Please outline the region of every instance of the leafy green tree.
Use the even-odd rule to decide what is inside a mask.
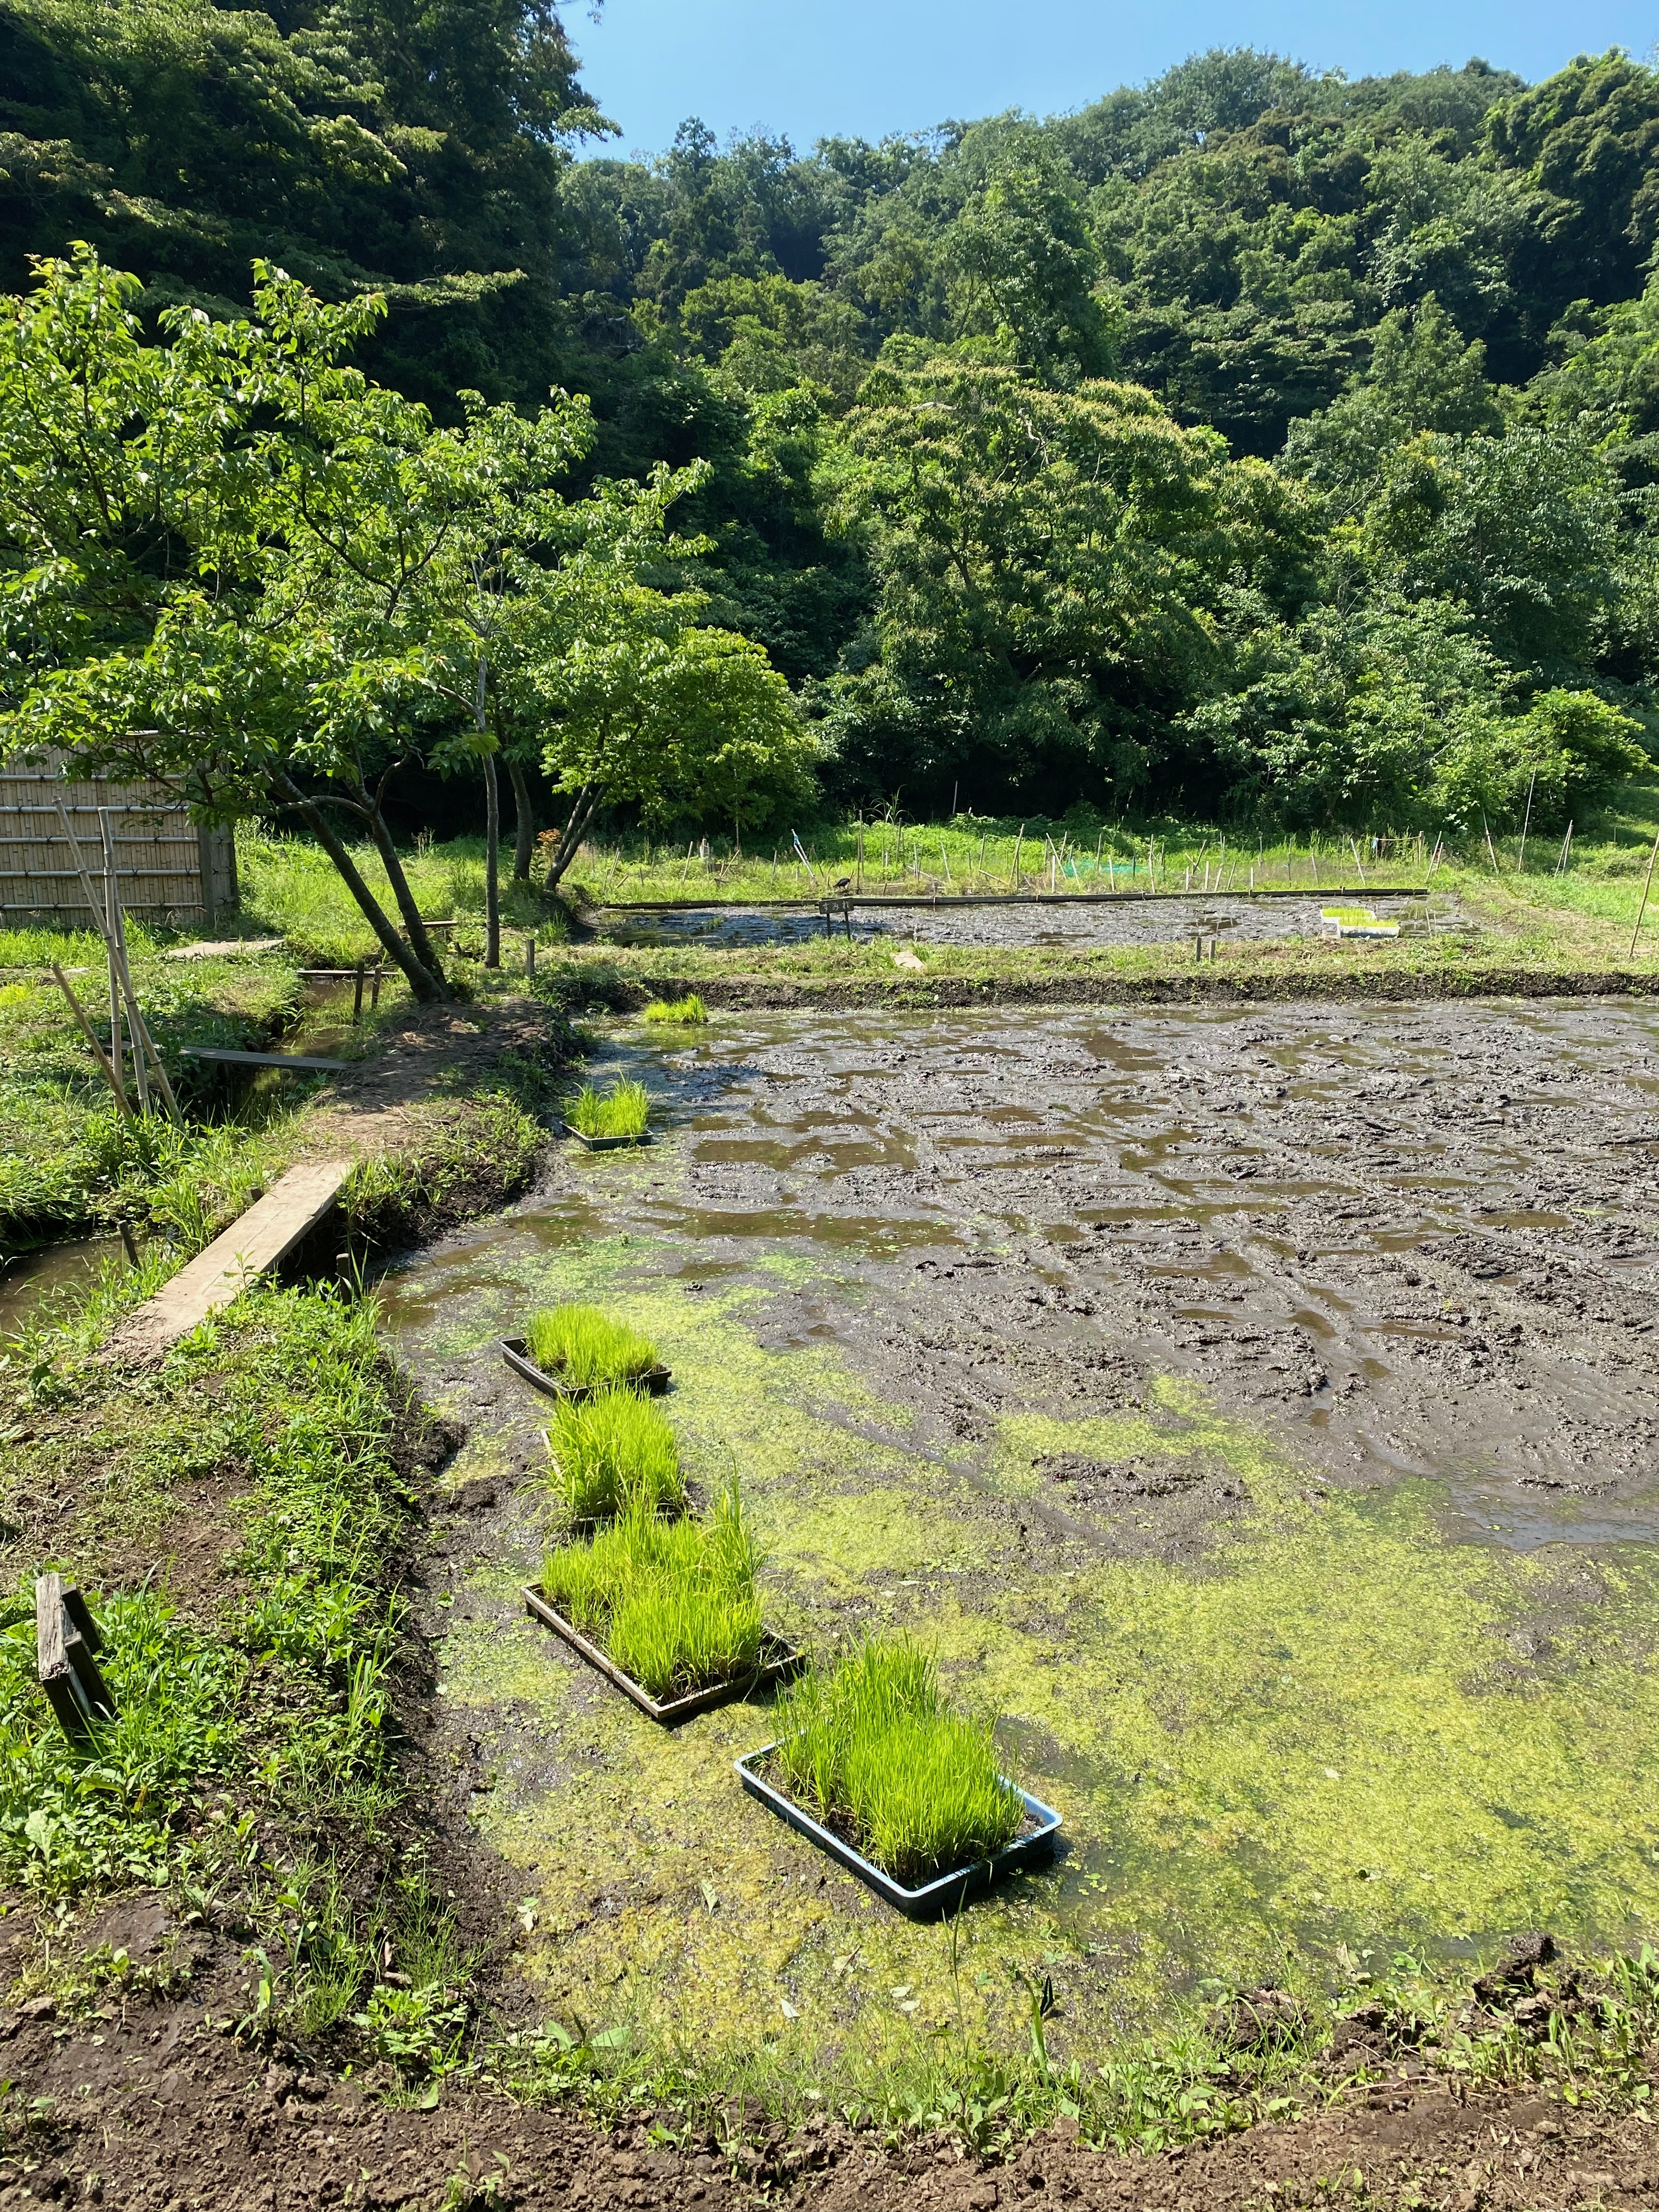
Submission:
[[[910,774],[933,794],[951,769],[1007,791],[1036,773],[1132,793],[1145,778],[1148,726],[1187,697],[1215,657],[1211,611],[1223,578],[1241,558],[1246,535],[1219,439],[1180,428],[1147,392],[1095,380],[1055,393],[1013,368],[921,353],[873,374],[849,422],[836,499],[848,528],[867,527],[878,594],[871,659],[843,677],[822,704],[843,756],[864,727],[905,744]],[[1288,488],[1263,504],[1294,507]]]
[[[787,686],[761,648],[744,638],[698,623],[702,604],[694,594],[667,596],[638,581],[631,559],[610,544],[568,564],[534,608],[526,605],[523,670],[544,713],[543,766],[569,807],[549,870],[548,887],[556,887],[573,862],[583,836],[601,805],[633,805],[648,822],[716,805],[738,836],[785,795],[805,793],[811,750]]]
[[[424,410],[337,362],[380,312],[371,298],[329,307],[279,270],[256,271],[257,322],[213,323],[198,311],[172,311],[167,345],[149,345],[131,305],[137,286],[82,249],[73,263],[47,264],[35,294],[0,309],[0,619],[9,693],[3,742],[9,751],[62,747],[76,773],[156,777],[174,785],[204,817],[222,819],[273,810],[297,815],[328,851],[385,950],[423,1000],[446,995],[443,973],[395,850],[383,811],[388,779],[425,747],[441,699],[442,577],[478,543],[501,495],[503,422],[435,431]],[[564,401],[519,435],[512,465],[534,485],[584,442],[586,410]],[[402,937],[358,870],[333,818],[341,811],[362,827],[383,861],[407,935]]]
[[[1382,319],[1373,338],[1370,362],[1330,406],[1293,424],[1285,447],[1285,465],[1331,497],[1336,513],[1350,517],[1364,510],[1394,452],[1422,430],[1461,434],[1499,430],[1503,418],[1484,374],[1485,349],[1479,341],[1466,344],[1455,325],[1431,294],[1415,312],[1396,310]]]

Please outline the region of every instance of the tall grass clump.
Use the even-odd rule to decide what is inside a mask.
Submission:
[[[574,1626],[600,1640],[612,1662],[657,1700],[728,1681],[756,1668],[760,1662],[763,1629],[756,1550],[735,1483],[720,1496],[708,1521],[662,1519],[641,1498],[590,1539],[558,1547],[549,1554],[543,1570],[544,1593]]]
[[[696,1025],[707,1024],[708,1018],[706,1004],[699,994],[690,993],[677,1000],[652,1001],[642,1010],[641,1019],[647,1024]]]
[[[570,1103],[565,1117],[580,1135],[591,1139],[641,1137],[647,1132],[651,1097],[644,1085],[633,1079],[619,1079],[603,1094],[586,1085]]]
[[[843,1834],[894,1880],[913,1887],[957,1869],[983,1863],[1013,1842],[1025,1817],[1020,1794],[999,1777],[989,1723],[952,1710],[940,1690],[935,1660],[908,1638],[865,1643],[829,1671],[802,1677],[780,1700],[776,1777],[790,1796],[822,1823]]]
[[[683,1508],[684,1491],[672,1427],[653,1401],[627,1389],[606,1389],[582,1401],[561,1400],[549,1437],[556,1486],[571,1519],[583,1522],[608,1518],[637,1504],[650,1511]]]
[[[532,1358],[542,1370],[574,1389],[635,1384],[661,1364],[656,1346],[648,1338],[591,1306],[571,1303],[533,1313],[526,1324],[526,1341]]]

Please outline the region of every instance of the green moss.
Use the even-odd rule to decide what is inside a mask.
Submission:
[[[875,1401],[823,1346],[769,1352],[757,1341],[755,1289],[701,1290],[632,1272],[652,1249],[623,1241],[538,1257],[539,1294],[575,1280],[656,1340],[676,1370],[675,1423],[710,1469],[735,1456],[769,1564],[804,1632],[825,1642],[888,1611],[919,1631],[954,1687],[999,1711],[1007,1763],[1064,1812],[1071,1855],[972,1910],[961,1926],[962,1999],[968,2021],[1003,2039],[1018,2033],[1020,1973],[1055,1972],[1066,2000],[1057,2046],[1097,2058],[1133,2023],[1164,2020],[1200,1977],[1285,1972],[1317,1983],[1334,1970],[1339,1945],[1480,1946],[1522,1924],[1612,1941],[1659,1917],[1659,1831],[1644,1771],[1659,1710],[1649,1637],[1655,1567],[1638,1551],[1601,1552],[1562,1601],[1559,1561],[1446,1542],[1433,1485],[1322,1498],[1261,1433],[1224,1418],[1188,1382],[1160,1380],[1144,1409],[1074,1422],[1019,1416],[1001,1425],[977,1484],[963,1468],[914,1455],[906,1412]],[[930,2027],[956,2014],[946,1932],[901,1923],[740,1793],[729,1760],[768,1740],[770,1711],[739,1704],[663,1733],[529,1626],[461,1627],[449,1647],[447,1695],[473,1706],[530,1708],[558,1756],[556,1788],[501,1788],[480,1801],[483,1829],[541,1899],[528,1970],[543,1999],[568,2017],[632,2023],[653,2050],[842,2085],[907,2063]],[[1031,1460],[1055,1451],[1224,1464],[1249,1490],[1254,1512],[1194,1570],[1068,1545],[1034,1562],[1013,1541],[1007,1502],[1039,1486]],[[1547,1662],[1518,1661],[1509,1639],[1542,1595],[1564,1623]]]

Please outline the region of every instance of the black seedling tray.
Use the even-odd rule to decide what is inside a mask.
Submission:
[[[622,1135],[611,1137],[590,1138],[566,1121],[562,1125],[567,1134],[582,1143],[590,1152],[597,1152],[633,1147],[649,1144],[653,1140],[649,1129],[636,1135]]]
[[[768,1637],[765,1646],[771,1655],[752,1671],[722,1684],[713,1685],[659,1704],[551,1607],[539,1589],[524,1585],[522,1592],[530,1614],[549,1627],[653,1719],[669,1726],[796,1673],[802,1663],[800,1654],[778,1638]]]
[[[1051,1853],[1062,1824],[1060,1814],[1022,1790],[1019,1793],[1034,1827],[988,1862],[952,1871],[915,1889],[904,1887],[849,1844],[812,1818],[763,1777],[757,1769],[779,1746],[775,1741],[737,1759],[733,1764],[744,1789],[792,1827],[864,1881],[890,1905],[913,1918],[932,1917],[950,1911],[989,1888],[1000,1877]]]
[[[507,1364],[524,1379],[549,1395],[579,1402],[592,1396],[600,1389],[630,1385],[602,1385],[568,1386],[535,1364],[529,1355],[526,1339],[521,1336],[500,1339],[500,1348]],[[649,1370],[640,1379],[652,1395],[659,1395],[667,1389],[672,1379],[672,1370],[660,1364]]]

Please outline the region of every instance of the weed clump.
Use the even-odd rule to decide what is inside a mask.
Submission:
[[[532,1313],[526,1325],[526,1341],[532,1359],[544,1372],[574,1389],[635,1385],[661,1364],[656,1346],[648,1338],[590,1306],[572,1303]]]
[[[641,1498],[590,1539],[556,1548],[544,1564],[542,1587],[548,1600],[576,1627],[602,1642],[611,1660],[658,1701],[738,1678],[760,1665],[763,1626],[756,1550],[735,1483],[720,1497],[708,1521],[662,1519]]]
[[[582,1522],[610,1518],[636,1504],[649,1511],[681,1510],[685,1501],[676,1440],[670,1424],[653,1401],[626,1388],[602,1389],[584,1401],[561,1400],[549,1437],[556,1481],[571,1519]]]
[[[780,1699],[776,1773],[782,1788],[819,1821],[847,1837],[890,1877],[910,1887],[990,1858],[1016,1839],[1025,1815],[1020,1794],[999,1776],[989,1723],[951,1709],[940,1690],[935,1660],[907,1637],[865,1644],[826,1673],[805,1675]]]
[[[651,1001],[642,1011],[641,1019],[647,1024],[691,1025],[705,1024],[708,1018],[707,1006],[702,996],[696,993],[690,993],[677,1000]]]
[[[569,1126],[580,1135],[591,1140],[624,1138],[642,1138],[647,1131],[651,1098],[644,1085],[632,1079],[618,1079],[604,1095],[586,1085],[573,1098],[565,1115]]]

